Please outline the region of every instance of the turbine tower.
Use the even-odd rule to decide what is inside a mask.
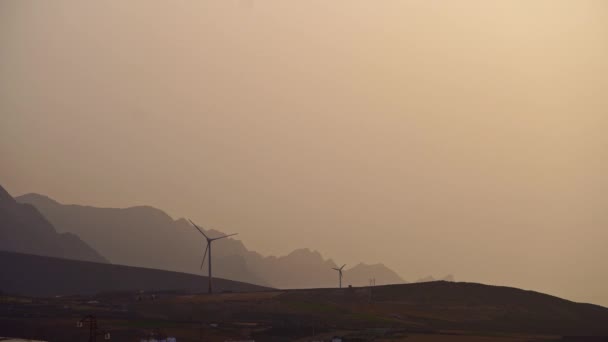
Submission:
[[[338,268],[333,268],[331,269],[335,270],[339,272],[339,288],[342,288],[342,276],[343,268],[344,268],[346,264],[345,264]]]
[[[189,220],[192,225],[204,236],[207,242],[206,247],[201,264],[200,268],[202,269],[208,251],[209,258],[208,259],[208,293],[211,294],[212,292],[212,271],[211,246],[212,242],[231,236],[237,235],[237,233],[225,235],[218,237],[214,238],[210,238],[204,233],[202,229],[198,227],[195,223]]]

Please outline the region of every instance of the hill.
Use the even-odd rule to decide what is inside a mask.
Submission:
[[[462,283],[443,281],[370,287],[364,288],[296,290],[284,292],[278,297],[286,308],[298,307],[305,312],[313,313],[320,319],[331,322],[335,322],[337,326],[350,327],[355,326],[404,328],[411,331],[437,332],[442,331],[456,331],[506,333],[525,333],[571,335],[608,335],[608,308],[590,304],[577,303],[541,293],[514,288],[473,283]]]
[[[0,186],[0,250],[71,259],[99,262],[107,262],[107,260],[76,235],[70,232],[58,233],[50,222],[32,205],[18,203],[5,189]]]
[[[98,318],[99,324],[112,333],[112,341],[132,341],[158,329],[182,342],[242,340],[277,341],[295,341],[330,340],[331,336],[342,336],[344,341],[507,342],[607,341],[608,332],[608,309],[595,305],[576,303],[540,293],[513,288],[470,283],[440,282],[339,289],[276,290],[213,294],[185,294],[164,292],[155,300],[136,300],[135,296],[122,292],[108,292],[93,296],[31,299],[0,296],[0,329],[16,336],[54,340],[86,340],[86,332],[74,328],[74,317],[92,313]]]
[[[608,327],[603,324],[608,318],[608,308],[592,304],[578,303],[541,293],[509,287],[445,281],[430,282],[391,286],[373,287],[372,300],[392,311],[401,312],[402,318],[414,316],[432,318],[434,322],[429,322],[428,326],[434,329],[461,329],[465,330],[548,333],[567,335],[589,335],[608,334]],[[397,308],[392,304],[398,304]]]
[[[183,219],[175,220],[161,210],[152,207],[144,206],[125,208],[101,208],[77,205],[65,205],[40,194],[28,194],[16,198],[19,202],[33,205],[62,232],[71,232],[77,234],[106,256],[112,263],[190,273],[200,273],[198,256],[202,255],[203,242],[189,223]],[[220,277],[266,286],[285,288],[307,288],[337,286],[337,274],[330,268],[338,266],[330,259],[326,259],[318,252],[303,248],[296,250],[285,256],[264,256],[254,251],[247,249],[241,241],[232,238],[217,241],[214,245],[213,261],[215,274]],[[344,273],[344,283],[356,286],[368,285],[368,278],[376,278],[377,284],[403,283],[402,279],[393,271],[381,264],[371,265],[361,264],[351,268],[347,267]],[[208,230],[209,235],[216,236],[223,233],[215,230]],[[158,251],[171,251],[166,253]]]
[[[354,288],[289,290],[262,293],[256,296],[245,294],[226,295],[213,298],[208,296],[167,298],[166,304],[180,303],[185,307],[192,305],[206,307],[208,302],[221,303],[225,321],[240,320],[254,322],[276,319],[288,325],[300,326],[323,325],[336,330],[363,329],[389,329],[430,334],[452,332],[468,332],[500,334],[519,333],[558,335],[608,335],[608,308],[590,304],[577,303],[541,293],[514,288],[471,283],[437,281],[433,282]],[[179,318],[183,309],[174,305],[175,311],[168,312],[169,317]],[[200,309],[201,319],[213,317],[213,310]],[[155,312],[153,306],[145,308],[147,312]]]
[[[112,291],[133,291],[142,290],[149,291],[180,290],[192,292],[206,291],[207,277],[198,276],[189,274],[117,265],[80,261],[8,252],[0,252],[0,290],[5,293],[32,296],[51,296],[58,295],[91,294]],[[228,291],[258,291],[267,289],[259,286],[224,279],[214,278],[213,284],[215,292]]]

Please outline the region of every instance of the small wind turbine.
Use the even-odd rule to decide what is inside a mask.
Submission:
[[[209,238],[203,231],[203,230],[190,220],[189,220],[192,225],[204,236],[207,242],[206,248],[203,257],[200,268],[202,269],[208,251],[209,256],[208,261],[208,293],[211,294],[212,292],[212,270],[211,249],[211,245],[214,241],[225,238],[231,236],[237,235],[237,233],[225,235],[219,237],[213,238]]]
[[[346,264],[345,264],[339,268],[333,268],[331,269],[335,270],[339,272],[339,288],[342,288],[342,274],[343,268],[344,268]]]

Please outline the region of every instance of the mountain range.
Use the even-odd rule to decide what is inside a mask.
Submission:
[[[69,232],[58,233],[50,222],[32,205],[19,203],[0,185],[0,250],[69,259],[106,263],[109,262],[90,246],[76,235]]]
[[[41,212],[59,232],[76,234],[113,264],[143,267],[197,274],[206,274],[206,266],[199,270],[200,262],[204,242],[191,225],[183,218],[175,220],[160,209],[147,206],[139,206],[127,208],[102,208],[78,205],[65,205],[45,196],[34,193],[16,197],[16,201],[24,205],[31,205]],[[319,252],[306,249],[298,249],[285,256],[264,256],[254,251],[247,249],[241,241],[230,238],[216,241],[214,245],[213,258],[214,276],[249,283],[280,288],[298,288],[333,287],[337,285],[337,273],[331,268],[338,266],[333,260],[324,258]],[[369,285],[369,278],[376,278],[376,285],[402,283],[405,281],[397,274],[382,264],[370,265],[361,263],[344,270],[343,284],[357,286]],[[223,232],[208,230],[204,232],[211,236],[218,236]]]

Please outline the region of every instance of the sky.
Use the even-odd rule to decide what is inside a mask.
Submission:
[[[314,249],[342,264],[382,262],[410,281],[429,275],[454,274],[457,280],[514,286],[608,306],[607,272],[608,204],[608,2],[600,0],[488,0],[319,1],[252,0],[156,1],[4,0],[0,2],[0,183],[14,196],[35,191],[65,203],[112,207],[155,205],[175,218],[188,217],[204,226],[239,235],[247,247],[266,255],[283,255],[302,247]]]

